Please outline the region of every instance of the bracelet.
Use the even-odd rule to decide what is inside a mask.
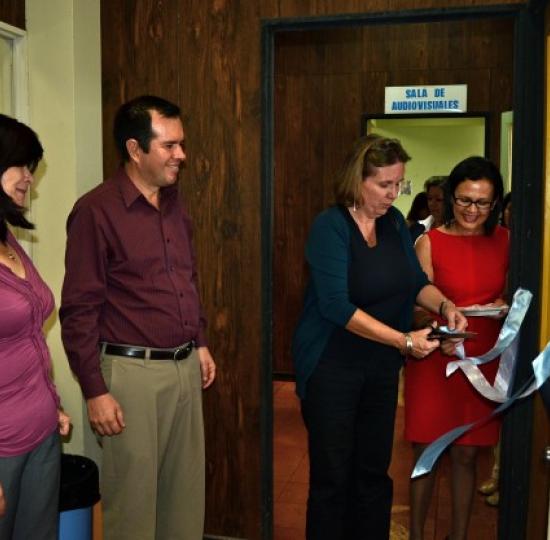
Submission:
[[[443,316],[443,310],[446,303],[447,305],[448,300],[446,299],[440,303],[439,310],[439,314],[442,318]]]
[[[406,345],[405,350],[406,354],[411,354],[413,351],[413,341],[412,337],[409,332],[404,334],[405,339],[405,343]]]

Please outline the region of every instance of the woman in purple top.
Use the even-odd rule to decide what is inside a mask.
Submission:
[[[32,174],[43,155],[43,149],[35,133],[27,126],[8,116],[0,115],[0,412],[0,482],[5,500],[4,514],[0,519],[0,540],[14,539],[53,540],[57,538],[60,461],[60,445],[59,434],[66,435],[69,430],[69,417],[61,411],[58,396],[51,378],[51,360],[41,326],[54,309],[53,295],[38,273],[32,262],[18,243],[6,225],[30,229],[34,227],[24,216],[24,202],[33,179]]]

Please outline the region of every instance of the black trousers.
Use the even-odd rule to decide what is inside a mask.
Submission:
[[[391,460],[400,360],[399,353],[392,351],[388,354],[377,354],[355,359],[322,358],[308,382],[306,396],[302,403],[302,412],[308,433],[310,468],[310,485],[307,511],[306,540],[379,540],[389,539],[393,484],[387,472]]]

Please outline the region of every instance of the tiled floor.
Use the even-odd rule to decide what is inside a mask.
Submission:
[[[274,540],[302,540],[305,536],[305,509],[307,497],[309,467],[308,463],[306,435],[299,410],[299,403],[294,391],[294,383],[286,382],[274,382]],[[403,407],[399,405],[398,409],[393,458],[390,473],[394,481],[394,497],[392,513],[392,538],[407,538],[409,512],[408,499],[408,480],[412,464],[412,455],[409,444],[403,440]],[[426,527],[426,540],[442,540],[449,531],[450,518],[449,467],[444,456],[441,463],[438,480],[435,488],[434,499]],[[497,510],[486,505],[482,497],[476,494],[470,529],[469,540],[496,540]],[[490,449],[484,449],[480,455],[478,471],[478,479],[485,479],[492,464],[492,454]]]

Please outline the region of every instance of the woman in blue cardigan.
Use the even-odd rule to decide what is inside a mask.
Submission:
[[[310,467],[310,486],[308,502],[306,534],[308,540],[388,539],[392,494],[392,482],[387,473],[391,457],[399,371],[405,354],[420,360],[439,346],[439,341],[427,339],[431,329],[409,331],[414,303],[446,317],[450,328],[464,329],[467,321],[451,302],[435,287],[429,283],[416,258],[404,217],[392,205],[398,195],[409,157],[398,141],[371,134],[360,139],[347,159],[335,187],[336,206],[328,208],[315,219],[306,246],[306,256],[311,276],[306,293],[305,304],[292,344],[298,394],[302,401],[302,412],[308,432]]]

